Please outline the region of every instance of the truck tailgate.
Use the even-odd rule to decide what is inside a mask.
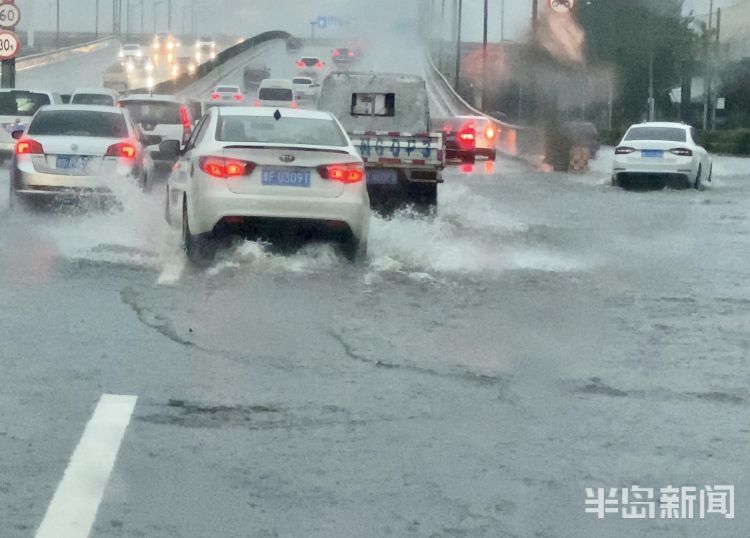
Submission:
[[[397,132],[371,131],[355,131],[349,133],[354,145],[358,150],[367,167],[409,168],[414,167],[443,169],[445,162],[444,141],[442,132],[418,133],[413,134]]]

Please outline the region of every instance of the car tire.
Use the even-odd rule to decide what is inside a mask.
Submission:
[[[490,151],[487,157],[489,161],[495,161],[496,159],[497,153],[494,149]]]
[[[344,256],[349,262],[354,263],[361,262],[366,259],[368,246],[366,240],[362,241],[352,234],[350,234],[342,241],[341,248]]]
[[[166,221],[168,225],[172,225],[171,213],[170,200],[170,194],[169,189],[167,184],[166,190],[165,205],[165,212],[164,216]]]
[[[712,182],[713,165],[712,163],[709,172],[709,176],[708,174],[707,181],[708,183],[712,183]]]
[[[614,187],[620,187],[620,183],[616,175],[614,173],[611,177],[611,185]]]
[[[699,165],[699,167],[697,175],[695,180],[693,184],[693,187],[697,190],[701,190],[703,189],[701,176],[702,176],[702,165]]]
[[[216,247],[211,239],[210,234],[203,234],[193,235],[190,231],[187,207],[187,200],[185,199],[183,204],[182,221],[182,246],[188,260],[194,265],[204,267],[209,265],[213,260],[215,255]]]

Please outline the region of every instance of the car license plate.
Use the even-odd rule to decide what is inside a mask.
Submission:
[[[663,150],[642,150],[640,155],[644,158],[663,158]]]
[[[273,186],[283,186],[309,188],[311,185],[311,174],[309,170],[292,168],[264,168],[261,175],[262,185]]]
[[[81,170],[87,167],[88,162],[88,158],[83,156],[71,155],[58,155],[56,159],[56,168],[61,169],[72,169]]]
[[[373,169],[366,172],[367,178],[367,184],[374,185],[396,185],[398,182],[398,175],[396,170],[388,169]]]

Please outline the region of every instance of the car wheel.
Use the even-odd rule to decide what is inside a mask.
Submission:
[[[699,167],[697,175],[695,180],[693,184],[693,187],[697,190],[702,190],[702,183],[701,179],[702,173],[702,165],[699,165]]]
[[[172,225],[171,213],[170,200],[170,194],[168,186],[166,187],[165,210],[164,218],[168,225]]]
[[[355,263],[365,260],[367,255],[367,240],[361,241],[353,234],[349,234],[343,241],[341,246],[343,254],[348,261]]]
[[[491,161],[495,161],[497,153],[495,149],[491,150],[488,156],[488,159]]]
[[[183,205],[182,220],[182,239],[183,249],[188,259],[192,264],[200,266],[206,266],[212,262],[215,254],[215,246],[207,234],[193,235],[190,231],[187,208],[187,202],[185,198]]]
[[[614,173],[611,177],[611,185],[614,187],[619,187],[620,185],[619,181],[616,175]]]

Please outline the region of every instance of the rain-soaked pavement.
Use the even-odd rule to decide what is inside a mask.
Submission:
[[[748,443],[750,439],[750,315],[750,160],[718,158],[712,188],[705,191],[625,192],[608,186],[606,149],[591,173],[579,176],[533,172],[512,161],[500,161],[489,171],[481,161],[473,173],[449,172],[436,217],[405,213],[372,221],[369,259],[359,266],[346,263],[326,245],[311,245],[295,254],[281,255],[257,243],[242,241],[225,250],[208,270],[187,268],[178,247],[178,234],[163,223],[161,188],[148,195],[123,187],[124,209],[111,214],[62,215],[6,212],[7,174],[0,181],[0,333],[3,387],[0,402],[0,537],[31,536],[41,521],[101,394],[138,396],[91,536],[194,537],[410,537],[750,536]],[[736,518],[711,513],[701,520],[629,519],[610,513],[603,520],[584,512],[585,488],[704,486],[735,485]]]

